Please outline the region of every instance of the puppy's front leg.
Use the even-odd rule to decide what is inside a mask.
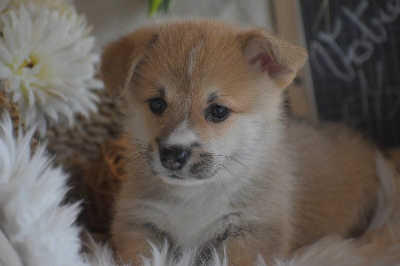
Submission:
[[[229,218],[223,220],[230,222],[225,228],[222,234],[221,234],[212,242],[208,246],[208,254],[207,258],[210,258],[210,248],[217,248],[218,252],[221,256],[226,255],[229,265],[239,266],[254,265],[260,254],[267,264],[277,255],[282,256],[286,256],[289,250],[287,230],[283,225],[276,222],[271,222],[268,224],[251,223],[240,221],[242,222],[237,222],[237,216],[229,215]]]
[[[257,258],[258,251],[261,247],[257,245],[258,240],[254,237],[255,230],[255,226],[248,223],[240,212],[235,212],[224,216],[213,225],[216,234],[215,238],[204,245],[204,249],[199,256],[198,261],[210,261],[213,257],[213,250],[216,249],[221,258],[226,257],[228,261],[228,265],[241,265],[239,266],[253,265]]]
[[[248,235],[245,235],[234,238],[228,238],[219,249],[225,248],[228,264],[229,265],[237,266],[241,266],[254,265],[257,259],[257,256],[259,252],[259,247],[257,247],[255,239]]]
[[[257,236],[250,234],[245,234],[243,235],[225,240],[219,248],[219,254],[223,254],[223,249],[225,248],[228,264],[228,265],[239,266],[253,266],[257,260],[260,254],[268,266],[275,255],[280,254],[285,255],[279,243],[270,242],[271,240],[262,237],[261,235]]]
[[[149,224],[141,225],[124,225],[119,222],[120,229],[114,231],[112,238],[112,243],[116,251],[116,256],[118,260],[122,260],[122,262],[134,265],[141,265],[143,261],[142,256],[149,258],[152,256],[151,247],[149,241],[158,246],[161,246],[168,237],[158,230],[153,226]]]

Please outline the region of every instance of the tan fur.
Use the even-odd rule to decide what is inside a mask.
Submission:
[[[112,242],[124,261],[139,261],[138,254],[148,254],[147,238],[159,245],[167,238],[172,245],[171,254],[178,254],[182,249],[196,248],[201,251],[199,256],[207,257],[210,245],[222,252],[224,244],[230,265],[252,265],[259,252],[267,261],[276,256],[287,256],[297,249],[329,234],[350,237],[363,231],[376,204],[377,177],[374,163],[374,147],[344,127],[329,125],[314,126],[289,120],[286,127],[282,121],[282,91],[293,79],[297,70],[304,64],[307,54],[303,49],[283,41],[261,29],[245,29],[211,20],[177,21],[146,26],[111,44],[105,49],[102,59],[102,76],[111,95],[120,99],[125,114],[124,127],[130,142],[130,164],[127,169],[130,177],[123,186],[117,199],[112,230]],[[189,163],[177,173],[184,175],[183,179],[168,178],[169,172],[162,168],[159,161],[158,147],[160,140],[176,142],[181,146],[195,143]],[[232,111],[228,119],[220,123],[211,122],[204,117],[209,104],[224,105]],[[162,115],[155,115],[149,109],[149,99],[163,96],[169,106]],[[207,166],[200,171],[190,171],[198,161]],[[260,54],[269,65],[255,60]]]

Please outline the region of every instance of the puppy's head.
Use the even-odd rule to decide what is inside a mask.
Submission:
[[[246,29],[214,21],[199,20],[195,21],[175,21],[163,24],[154,24],[140,29],[109,45],[103,53],[101,70],[103,79],[110,95],[120,98],[123,102],[125,117],[124,126],[134,148],[135,162],[140,169],[152,172],[168,183],[177,184],[194,184],[214,179],[247,178],[240,173],[258,159],[259,154],[267,156],[276,144],[280,134],[279,125],[281,97],[282,91],[293,79],[297,70],[303,65],[307,57],[306,52],[301,48],[278,39],[260,28]]]

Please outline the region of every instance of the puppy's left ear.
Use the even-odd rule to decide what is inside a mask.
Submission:
[[[308,55],[305,49],[301,47],[282,40],[262,29],[257,29],[248,30],[238,35],[238,39],[241,45],[245,57],[251,66],[252,65],[260,73],[269,75],[272,79],[279,87],[284,88],[292,82],[298,70],[303,66],[307,59]]]
[[[124,88],[128,85],[130,80],[134,73],[137,66],[143,57],[147,48],[153,44],[157,39],[157,35],[153,27],[148,27],[137,30],[118,40],[108,45],[103,52],[101,62],[101,68],[100,68],[103,81],[109,94],[113,98],[117,98],[121,93]]]

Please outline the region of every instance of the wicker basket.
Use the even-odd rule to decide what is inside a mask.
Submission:
[[[18,132],[20,123],[20,118],[19,114],[18,109],[14,104],[10,103],[7,97],[4,93],[0,92],[0,100],[1,112],[8,111],[9,115],[10,114],[13,124],[13,129],[14,133]]]
[[[54,163],[63,167],[71,176],[69,183],[71,190],[68,196],[68,201],[83,200],[83,210],[79,220],[86,229],[94,235],[108,236],[111,208],[115,193],[124,177],[122,169],[125,162],[123,154],[125,147],[118,122],[119,114],[113,102],[107,95],[105,91],[100,91],[98,94],[101,100],[98,104],[98,113],[93,113],[89,119],[78,117],[74,127],[70,128],[56,127],[48,131],[48,149],[50,153],[54,155]]]

